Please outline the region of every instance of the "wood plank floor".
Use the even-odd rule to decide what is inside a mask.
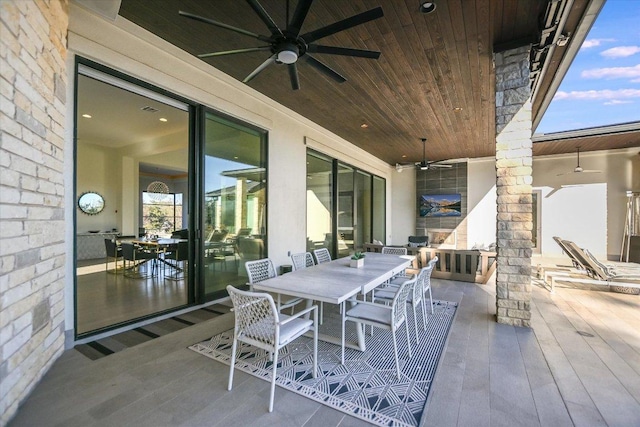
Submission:
[[[433,280],[434,298],[460,302],[458,312],[436,377],[423,421],[424,426],[640,426],[640,297],[582,289],[578,286],[559,283],[554,294],[534,284],[532,310],[532,330],[495,324],[495,286]],[[241,372],[236,372],[233,391],[226,391],[228,367],[189,351],[186,347],[232,326],[232,314],[227,314],[92,362],[75,351],[65,352],[22,406],[10,426],[241,426],[359,426],[367,423],[277,387],[274,413],[267,413],[269,384]]]

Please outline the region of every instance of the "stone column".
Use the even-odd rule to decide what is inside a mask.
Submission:
[[[64,334],[65,242],[64,199],[65,195],[64,178],[64,150],[66,112],[68,4],[67,0],[43,1],[0,1],[0,170],[0,426],[7,425],[21,403],[64,350]]]
[[[529,81],[529,46],[494,54],[496,81],[496,158],[497,220],[497,269],[496,290],[497,322],[510,325],[530,327],[532,231],[532,132],[531,93]]]

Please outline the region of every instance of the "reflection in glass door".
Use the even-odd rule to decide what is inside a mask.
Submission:
[[[355,175],[355,185],[356,193],[354,211],[356,220],[354,226],[354,248],[362,251],[364,243],[370,243],[372,240],[371,234],[372,226],[372,179],[371,175],[361,171],[357,171]]]
[[[75,328],[78,338],[188,305],[191,290],[188,276],[189,252],[182,250],[178,258],[178,240],[168,241],[142,238],[149,235],[170,239],[176,231],[187,228],[189,213],[187,202],[189,167],[189,105],[141,86],[131,79],[119,78],[103,67],[95,68],[80,60],[77,77],[76,142],[76,195],[91,191],[103,195],[104,207],[102,211],[88,214],[78,209],[75,220],[76,233]],[[188,234],[179,240],[188,242]]]
[[[204,209],[203,228],[204,290],[206,299],[210,300],[227,294],[225,287],[230,284],[240,286],[247,283],[247,275],[244,265],[246,261],[264,258],[266,254],[266,205],[267,201],[266,144],[266,134],[211,113],[207,113],[205,123],[204,162]]]
[[[307,228],[307,251],[311,252],[316,249],[323,248],[328,248],[334,258],[333,247],[332,221],[333,213],[333,182],[332,161],[314,153],[307,153]]]
[[[338,257],[343,257],[349,255],[354,250],[354,210],[355,206],[354,199],[354,169],[346,165],[338,163],[338,197],[337,230],[337,249]]]

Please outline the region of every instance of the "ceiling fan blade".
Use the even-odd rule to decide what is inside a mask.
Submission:
[[[300,0],[297,5],[290,23],[287,28],[287,32],[296,37],[299,35],[302,25],[313,2],[313,0]]]
[[[338,83],[342,83],[346,81],[346,78],[341,75],[337,72],[318,60],[306,53],[302,58],[306,59],[307,63],[313,67],[317,70]]]
[[[601,171],[599,170],[582,170],[581,174],[582,173],[601,173]]]
[[[381,7],[377,7],[377,8],[361,13],[329,25],[305,34],[300,37],[306,42],[310,43],[325,37],[365,23],[379,18],[383,16],[383,11]]]
[[[260,65],[251,73],[243,80],[243,83],[247,83],[250,81],[266,68],[269,65],[275,62],[276,58],[276,54],[275,54],[271,56]]]
[[[432,168],[450,168],[453,166],[450,164],[446,164],[431,162],[429,162],[429,167]]]
[[[244,35],[258,39],[265,42],[270,42],[270,38],[239,28],[226,24],[207,18],[197,15],[182,11],[178,11],[179,15],[192,19],[213,25],[222,28],[230,30]]]
[[[307,52],[326,54],[340,55],[358,57],[375,59],[379,58],[381,53],[377,51],[366,50],[349,48],[320,45],[310,44],[312,45],[308,45]]]
[[[215,52],[196,55],[200,58],[205,58],[219,56],[251,52],[258,51],[270,50],[272,46],[261,46],[263,47],[258,47],[242,49],[233,50],[227,51]]]
[[[291,82],[292,89],[295,90],[299,90],[300,88],[299,78],[296,63],[291,63],[293,64],[288,64],[288,69]]]
[[[276,34],[283,35],[282,31],[280,29],[266,11],[262,6],[257,0],[247,0],[247,1],[254,11],[266,25],[272,34]]]

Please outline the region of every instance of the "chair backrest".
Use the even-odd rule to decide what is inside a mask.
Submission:
[[[434,256],[428,263],[428,266],[433,266],[435,269],[435,267],[439,260],[438,256]]]
[[[397,255],[406,255],[407,253],[407,248],[405,247],[390,247],[384,246],[386,247],[383,247],[381,252],[382,254]]]
[[[131,261],[135,260],[135,248],[133,244],[127,242],[123,242],[121,245],[122,251],[122,255],[125,260],[127,260]]]
[[[430,264],[425,267],[421,268],[417,276],[415,286],[414,284],[412,295],[412,302],[414,305],[421,301],[425,291],[430,287],[430,278],[435,264]]]
[[[574,242],[566,240],[562,240],[562,242],[565,246],[569,252],[569,256],[582,268],[586,270],[588,274],[593,275],[597,275],[596,271],[591,267],[590,262],[587,258],[582,249],[577,246]]]
[[[189,256],[189,242],[187,241],[181,241],[177,244],[175,261],[187,261]]]
[[[392,304],[392,314],[391,318],[393,322],[393,326],[396,327],[402,324],[402,323],[406,318],[406,307],[408,296],[412,292],[418,278],[414,277],[403,282],[400,286],[394,297]]]
[[[110,257],[119,257],[122,255],[118,253],[118,248],[114,239],[104,239],[105,243],[106,255]]]
[[[592,264],[591,266],[598,276],[599,276],[605,280],[613,279],[616,275],[614,270],[601,262],[587,249],[583,249],[584,254],[588,261]]]
[[[574,254],[571,248],[569,248],[565,242],[559,237],[554,235],[553,240],[560,246],[562,250],[571,260],[573,265],[577,268],[586,269],[586,268]]]
[[[415,247],[428,246],[428,236],[409,236],[408,239],[408,245],[411,247]]]
[[[275,269],[271,260],[267,258],[263,259],[245,262],[245,266],[248,274],[249,283],[253,284],[277,276],[277,273]]]
[[[331,260],[331,256],[329,250],[326,248],[319,248],[321,249],[316,249],[313,251],[317,262],[317,264],[319,264],[332,261]]]
[[[300,253],[292,254],[291,258],[293,270],[298,270],[304,268],[309,267],[314,265],[313,257],[310,252],[304,252]]]
[[[242,228],[238,230],[237,236],[250,236],[251,234],[252,229],[250,228]]]
[[[229,285],[226,288],[233,304],[233,309],[235,317],[235,333],[237,339],[257,346],[261,348],[275,348],[279,317],[273,298],[267,293],[250,292],[237,289]]]

